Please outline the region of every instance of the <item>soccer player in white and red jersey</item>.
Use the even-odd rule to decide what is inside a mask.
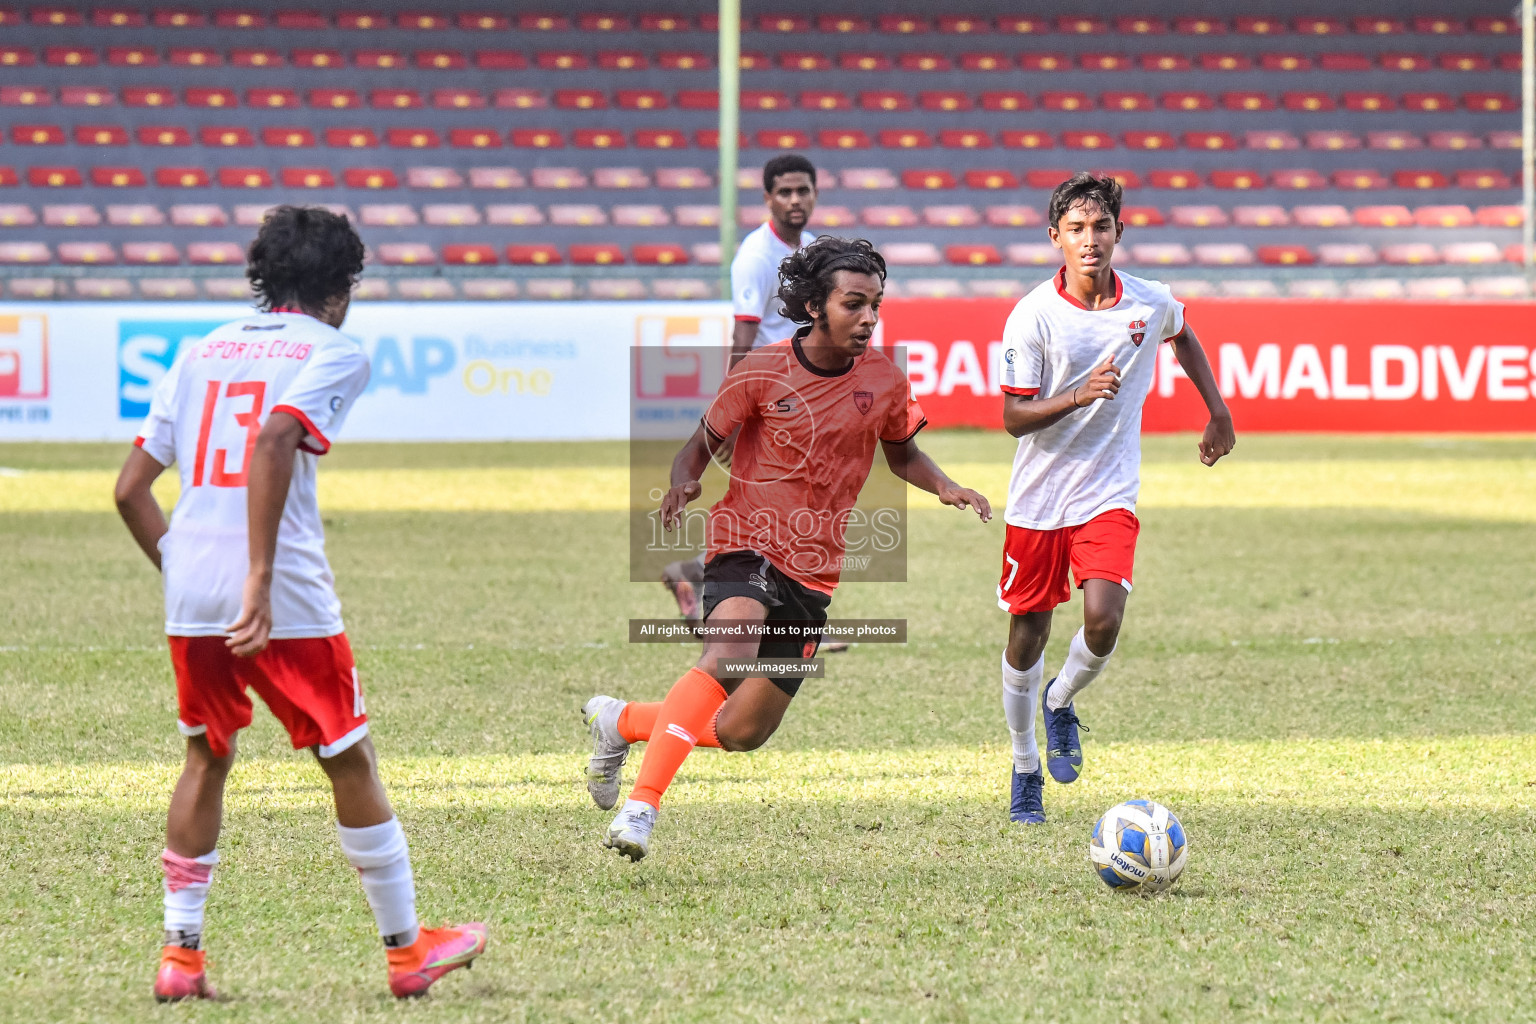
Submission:
[[[1071,783],[1079,776],[1082,760],[1074,698],[1102,672],[1115,648],[1133,578],[1142,408],[1153,381],[1159,343],[1172,343],[1177,360],[1203,398],[1210,417],[1198,446],[1199,459],[1209,467],[1234,448],[1233,423],[1200,343],[1167,285],[1115,272],[1110,263],[1122,233],[1120,184],[1081,172],[1054,190],[1049,207],[1049,237],[1063,255],[1065,267],[1018,302],[1005,324],[1000,369],[1005,430],[1020,439],[1010,480],[998,605],[1011,614],[1009,637],[1002,661],[1003,703],[1013,748],[1010,818],[1028,824],[1044,823],[1043,778],[1035,735],[1035,699],[1039,694],[1047,735],[1047,765],[1056,782]],[[1073,637],[1062,671],[1041,691],[1053,609],[1070,599],[1069,572],[1083,593],[1084,625]]]
[[[341,849],[358,873],[386,948],[389,986],[397,997],[420,995],[444,973],[468,964],[486,948],[486,928],[479,922],[436,930],[419,927],[407,841],[378,776],[362,692],[326,557],[316,490],[316,464],[369,380],[369,361],[360,344],[340,333],[353,285],[363,268],[364,247],[347,219],[323,209],[284,206],[270,211],[249,251],[248,273],[265,312],[226,324],[183,350],[153,395],[151,410],[116,483],[116,505],[135,540],[163,575],[168,638],[178,691],[178,729],[186,738],[186,763],[171,799],[163,854],[165,939],[153,994],[161,1001],[212,997],[202,950],[204,911],[215,863],[225,782],[234,760],[237,732],[251,723],[253,689],[285,726],[295,748],[309,747],[332,784]],[[180,496],[168,527],[150,486],[172,464],[179,465]]]
[[[817,201],[816,167],[803,155],[790,153],[775,156],[764,165],[762,177],[768,220],[747,235],[742,241],[730,264],[734,321],[731,362],[732,366],[753,349],[790,338],[800,327],[786,316],[778,292],[780,265],[785,258],[814,241],[814,234],[805,229]],[[672,593],[685,620],[697,623],[699,612],[698,591],[702,584],[703,557],[672,562],[664,569],[662,582]],[[734,437],[715,456],[724,466],[729,464]],[[835,642],[823,646],[823,652],[846,649],[847,643]]]
[[[660,511],[663,528],[674,529],[686,505],[701,494],[699,478],[726,437],[740,430],[726,495],[709,511],[702,614],[706,624],[792,623],[811,632],[805,639],[744,636],[706,639],[701,656],[658,704],[595,696],[581,709],[595,744],[587,773],[589,793],[604,810],[616,804],[622,767],[634,742],[648,742],[634,790],[608,829],[606,844],[636,862],[646,855],[663,793],[696,745],[738,751],[758,748],[774,734],[803,680],[778,677],[721,678],[720,661],[758,658],[811,658],[841,571],[849,515],[871,470],[877,444],[895,475],[958,509],[973,508],[984,523],[992,513],[985,497],[952,481],[914,441],[926,421],[903,372],[884,352],[869,349],[884,289],[885,262],[867,241],[823,237],[784,261],[779,296],[798,329],[791,338],[755,350],[731,370],[694,435],[677,454]]]

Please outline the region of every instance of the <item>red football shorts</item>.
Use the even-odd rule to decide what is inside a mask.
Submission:
[[[1007,525],[1001,577],[998,589],[998,606],[1014,615],[1050,610],[1070,600],[1069,568],[1079,589],[1087,579],[1106,579],[1131,589],[1135,547],[1140,525],[1134,514],[1124,509],[1111,509],[1080,525],[1053,530],[1034,530]]]
[[[178,729],[186,736],[205,735],[215,756],[228,755],[232,737],[252,721],[252,704],[246,688],[254,690],[289,732],[294,748],[318,747],[321,758],[335,756],[359,741],[369,731],[362,693],[350,646],[344,633],[324,638],[275,639],[255,658],[239,658],[228,649],[225,636],[168,637],[178,687]]]

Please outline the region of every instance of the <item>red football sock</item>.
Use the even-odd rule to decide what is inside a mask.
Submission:
[[[662,795],[695,745],[719,745],[715,730],[715,720],[728,695],[719,682],[700,669],[694,668],[682,676],[669,692],[658,710],[637,779],[629,798],[659,807]]]
[[[663,702],[628,702],[622,710],[617,723],[618,730],[625,741],[631,743],[649,741],[659,712]],[[720,747],[713,720],[705,735],[700,736],[696,746],[715,748]]]

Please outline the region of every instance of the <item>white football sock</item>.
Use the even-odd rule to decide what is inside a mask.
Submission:
[[[187,858],[166,849],[162,851],[165,944],[183,946],[190,949],[200,949],[207,897],[211,886],[212,867],[220,861],[216,850],[195,858]]]
[[[415,907],[415,889],[406,838],[397,817],[378,825],[360,828],[337,826],[342,849],[350,864],[359,870],[364,891],[387,947],[404,947],[414,943],[419,931]]]
[[[1035,736],[1036,708],[1044,671],[1044,660],[1043,656],[1030,668],[1023,670],[1014,669],[1009,663],[1005,653],[1002,660],[1002,701],[1011,738],[1015,772],[1022,774],[1033,773],[1039,769],[1039,754]]]
[[[1074,697],[1096,679],[1107,664],[1114,651],[1101,656],[1093,654],[1086,644],[1084,631],[1081,627],[1072,638],[1068,655],[1060,674],[1047,693],[1046,704],[1053,711],[1059,711],[1073,701]]]

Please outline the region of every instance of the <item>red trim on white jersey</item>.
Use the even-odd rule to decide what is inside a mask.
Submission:
[[[1187,316],[1182,324],[1181,322],[1178,330],[1173,334],[1163,340],[1165,343],[1173,341],[1183,334],[1187,327]]]
[[[741,322],[760,323],[762,317],[737,314],[734,318],[736,322]]]
[[[146,439],[142,436],[137,436],[133,442],[134,446],[142,449]]]
[[[798,250],[802,247],[799,235],[793,240],[786,238],[778,233],[776,224],[771,217],[767,223],[771,231],[778,240],[793,250]]]
[[[1059,295],[1075,307],[1091,312],[1096,312],[1114,308],[1119,302],[1123,295],[1123,284],[1118,274],[1111,270],[1111,275],[1115,284],[1114,301],[1107,305],[1090,309],[1068,292],[1065,285],[1066,266],[1063,266],[1057,273],[1055,280],[1055,286]]]
[[[1002,391],[1007,394],[1025,397],[1032,397],[1039,394],[1041,388],[1019,388],[1007,386],[1000,386]]]
[[[299,445],[312,454],[320,455],[327,454],[332,444],[303,411],[291,405],[280,404],[273,407],[272,413],[283,412],[288,414],[299,420],[305,428],[308,435],[320,443],[321,447],[318,451],[305,445],[304,440]]]

